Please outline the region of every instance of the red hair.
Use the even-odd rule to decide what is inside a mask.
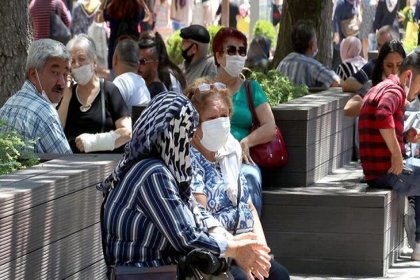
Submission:
[[[222,52],[223,50],[223,45],[227,38],[234,38],[239,40],[243,42],[246,49],[247,47],[247,39],[245,35],[241,32],[234,28],[228,27],[222,27],[216,34],[213,40],[212,51],[213,51],[214,59],[215,62],[217,67],[219,67],[219,63],[217,61],[216,56],[216,52]]]
[[[144,5],[143,0],[112,0],[108,7],[108,12],[111,17],[118,20],[130,19],[134,19],[139,16],[141,12],[144,8]]]

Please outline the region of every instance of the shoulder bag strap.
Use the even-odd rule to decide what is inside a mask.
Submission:
[[[240,203],[240,199],[242,194],[241,193],[241,188],[240,173],[238,176],[237,186],[238,185],[237,203],[237,207],[236,205],[237,211],[237,215],[235,224],[233,232],[233,235],[235,235],[237,231],[237,228],[239,223],[240,211],[240,206],[239,208]]]
[[[252,119],[253,125],[259,126],[260,124],[257,117],[253,103],[251,91],[250,86],[250,81],[248,80],[245,81],[246,88],[246,92],[248,101],[248,105],[252,115]]]
[[[104,88],[104,82],[103,78],[100,78],[100,89],[101,107],[101,116],[102,120],[101,125],[101,133],[105,132],[105,119],[106,121],[105,114],[105,105]]]

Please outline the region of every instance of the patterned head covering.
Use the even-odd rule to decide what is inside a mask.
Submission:
[[[142,159],[154,157],[162,159],[167,167],[171,172],[182,189],[189,186],[191,178],[191,174],[190,141],[199,122],[198,114],[190,102],[185,96],[177,94],[173,92],[168,92],[155,96],[135,123],[132,138],[125,147],[125,153],[111,175],[97,187],[100,191],[107,192],[111,188],[117,187],[131,167]]]

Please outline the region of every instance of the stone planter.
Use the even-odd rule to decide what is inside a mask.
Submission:
[[[94,187],[110,173],[122,155],[102,154],[100,155],[79,155],[63,156],[24,170],[0,177],[0,279],[104,279],[105,265],[103,261],[99,217],[102,194]]]

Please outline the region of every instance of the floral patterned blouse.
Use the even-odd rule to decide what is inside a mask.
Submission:
[[[224,179],[220,167],[219,163],[213,163],[209,161],[196,149],[192,146],[191,150],[193,175],[192,176],[191,188],[193,193],[204,194],[207,198],[207,209],[227,230],[232,232],[234,229],[237,217],[237,209],[229,199],[227,193],[227,184]],[[241,173],[241,196],[239,205],[240,209],[240,215],[237,233],[242,233],[252,231],[254,223],[251,211],[249,207],[250,197],[245,178]]]

